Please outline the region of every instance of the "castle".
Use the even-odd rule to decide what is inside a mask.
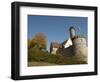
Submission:
[[[86,38],[84,36],[80,35],[76,35],[76,31],[74,27],[70,27],[69,29],[70,37],[69,39],[64,41],[65,42],[60,43],[60,44],[56,42],[51,42],[50,49],[50,53],[52,54],[56,54],[54,55],[59,54],[65,56],[72,56],[70,57],[74,56],[80,60],[78,61],[83,61],[87,62],[87,56],[88,52],[87,51]]]

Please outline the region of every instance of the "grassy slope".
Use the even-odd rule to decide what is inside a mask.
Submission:
[[[39,61],[30,61],[29,63],[28,61],[28,66],[50,66],[57,65],[57,64],[45,62]]]
[[[55,65],[66,65],[79,64],[86,64],[86,62],[82,61],[78,61],[78,59],[73,56],[74,57],[66,57],[59,55],[49,54],[51,53],[41,51],[37,49],[31,49],[33,50],[29,50],[28,55],[28,66],[42,66]]]

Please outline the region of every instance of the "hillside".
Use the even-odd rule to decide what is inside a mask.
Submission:
[[[50,52],[43,51],[36,49],[31,49],[30,51],[29,49],[28,56],[28,66],[42,66],[55,65],[66,65],[79,64],[86,64],[86,62],[82,61],[78,61],[78,60],[75,56],[67,57],[61,55],[57,55],[56,53],[56,55],[48,53]]]

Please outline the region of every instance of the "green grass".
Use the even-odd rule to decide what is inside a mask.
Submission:
[[[58,64],[52,63],[45,62],[39,61],[41,62],[37,61],[29,61],[28,64],[28,66],[54,66]]]
[[[34,65],[39,66],[40,65],[40,66],[43,66],[43,65],[54,65],[55,64],[55,65],[72,65],[72,64],[86,64],[87,62],[84,62],[84,61],[79,61],[75,56],[67,57],[61,55],[54,55],[54,54],[51,54],[49,52],[46,52],[46,51],[45,52],[38,49],[31,49],[28,51],[28,61],[30,64],[29,66],[31,66],[31,65],[34,66]],[[34,62],[39,62],[39,63],[37,63],[37,65],[36,65],[36,63],[34,64]],[[38,64],[40,64],[38,65]],[[33,63],[32,62],[33,62]],[[45,63],[45,64],[44,64]]]

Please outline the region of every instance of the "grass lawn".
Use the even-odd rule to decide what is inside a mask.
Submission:
[[[28,61],[28,66],[52,66],[57,64],[45,62],[41,62],[37,61],[39,62],[35,61],[30,61],[29,63]]]
[[[58,65],[67,65],[80,64],[86,64],[88,63],[84,61],[80,61],[78,60],[79,58],[74,57],[76,56],[71,57],[67,57],[60,55],[56,55],[48,53],[50,52],[45,52],[38,50],[30,50],[28,53],[28,66],[45,66]]]

